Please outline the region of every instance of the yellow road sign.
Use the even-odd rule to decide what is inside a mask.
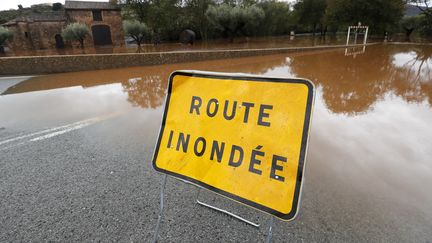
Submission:
[[[286,220],[294,219],[298,210],[314,95],[314,86],[310,81],[301,79],[288,79],[261,77],[237,74],[227,74],[192,71],[176,71],[170,77],[162,125],[153,159],[153,165],[156,170],[188,181],[228,197]]]

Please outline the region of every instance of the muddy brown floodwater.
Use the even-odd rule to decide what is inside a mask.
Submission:
[[[190,69],[229,72],[237,72],[286,77],[301,77],[310,79],[315,83],[317,91],[305,175],[305,181],[300,215],[292,224],[297,236],[319,241],[327,240],[398,241],[429,242],[432,238],[432,72],[432,45],[383,45],[345,50],[325,51],[179,64],[59,74],[33,77],[0,86],[0,126],[6,128],[3,133],[19,131],[26,127],[40,129],[54,124],[70,122],[109,112],[119,112],[144,113],[152,123],[143,128],[146,134],[137,134],[136,136],[156,135],[159,126],[168,76],[173,70]]]
[[[232,43],[225,39],[221,39],[204,41],[199,40],[194,43],[194,45],[186,45],[179,43],[163,43],[158,45],[148,44],[143,44],[141,48],[141,53],[150,52],[186,51],[210,50],[233,49],[273,48],[322,45],[345,44],[346,39],[346,35],[339,35],[337,36],[322,37],[300,36],[263,37],[251,38],[236,38],[234,42]],[[6,52],[5,56],[35,56],[58,55],[91,54],[131,53],[137,52],[137,48],[135,44],[130,44],[120,47],[107,46],[95,47],[87,47],[84,49],[77,48],[49,49],[28,51],[22,50],[11,50]]]

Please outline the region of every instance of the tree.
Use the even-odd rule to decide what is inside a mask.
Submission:
[[[0,53],[4,53],[4,46],[5,42],[13,37],[13,33],[11,31],[4,27],[0,26]]]
[[[19,11],[17,10],[3,10],[5,11],[0,11],[0,24],[6,23],[7,22],[17,17],[19,13]]]
[[[37,14],[43,13],[42,14],[48,13],[48,14],[54,11],[52,6],[51,6],[47,4],[35,4],[28,7],[30,8],[25,8],[21,5],[20,4],[19,9],[12,9],[0,11],[0,24],[6,23],[7,22],[15,18],[20,17],[30,17],[34,16],[35,12]]]
[[[85,24],[79,23],[72,23],[68,25],[63,29],[62,34],[63,38],[68,41],[79,41],[81,49],[82,48],[84,48],[84,41],[87,35],[89,35],[89,29]]]
[[[260,35],[277,35],[288,34],[292,28],[293,23],[292,19],[292,15],[290,10],[290,6],[287,2],[274,0],[268,0],[262,1],[256,5],[264,10],[265,16],[263,20],[262,20],[258,29]]]
[[[47,4],[35,4],[31,5],[29,10],[31,11],[29,12],[36,13],[40,13],[51,12],[52,10],[52,6],[51,6]]]
[[[131,21],[124,21],[123,24],[123,29],[126,35],[127,35],[134,39],[138,46],[138,51],[142,50],[141,49],[141,45],[145,38],[149,36],[150,36],[150,31],[148,27],[143,23],[135,20]]]
[[[421,17],[419,16],[412,16],[410,17],[406,17],[401,20],[400,24],[404,31],[405,31],[406,39],[408,40],[415,29],[418,29],[421,23]]]
[[[314,36],[318,26],[321,23],[321,32],[323,29],[323,19],[326,9],[327,5],[326,0],[299,0],[294,6],[294,13],[297,18],[297,22],[302,24],[307,28],[311,28]]]
[[[140,22],[146,22],[147,18],[147,13],[149,13],[151,4],[150,0],[125,0],[125,6],[126,10],[132,12],[132,17],[136,19]]]
[[[415,5],[427,18],[432,19],[432,1],[430,0],[408,0],[408,3]]]
[[[206,16],[206,11],[210,5],[214,4],[214,0],[185,0],[185,14],[188,27],[189,28],[197,31],[202,39],[207,39],[209,30],[210,24]]]
[[[250,6],[246,7],[240,6],[231,6],[227,4],[222,4],[218,6],[210,6],[206,12],[206,15],[209,21],[218,29],[228,36],[231,42],[233,42],[235,36],[241,32],[244,34],[248,34],[246,29],[252,29],[257,27],[262,19],[264,19],[265,15],[263,10],[255,5]]]
[[[393,28],[395,28],[402,18],[405,10],[405,0],[332,0],[330,6],[331,13],[333,23],[337,23],[341,27],[345,27],[356,24],[360,22],[365,25],[368,25],[373,33],[384,33],[385,31],[389,31]]]
[[[63,5],[59,2],[55,3],[53,3],[52,7],[52,11],[58,11],[63,9]]]
[[[421,34],[428,35],[432,35],[432,0],[407,0],[408,2],[409,3],[414,5],[421,11],[421,15],[422,15],[419,19],[419,30]]]
[[[420,34],[427,36],[432,36],[432,20],[427,18],[425,15],[420,15],[418,19],[419,23],[418,29]]]
[[[183,28],[185,28],[184,24],[185,22],[185,17],[182,13],[182,0],[126,0],[125,3],[126,11],[130,11],[135,18],[139,21],[144,23],[155,33],[154,37],[160,36],[164,39],[168,39],[170,40],[177,39],[179,34]]]

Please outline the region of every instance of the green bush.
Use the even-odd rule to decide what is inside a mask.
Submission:
[[[4,48],[3,46],[7,40],[11,39],[13,37],[13,33],[8,29],[4,27],[0,26],[0,53],[4,53]]]
[[[123,29],[126,35],[129,36],[134,39],[138,46],[138,50],[140,50],[141,44],[144,42],[145,38],[151,37],[150,36],[151,31],[150,30],[145,23],[142,23],[136,20],[128,21],[128,20],[123,22]]]
[[[90,32],[89,33],[89,29],[85,24],[79,23],[73,23],[68,25],[63,29],[62,34],[63,38],[68,41],[78,41],[80,44],[81,48],[84,48],[84,40]]]
[[[260,36],[280,35],[289,34],[293,27],[293,20],[292,22],[293,17],[291,12],[289,3],[288,2],[273,0],[269,0],[267,1],[262,1],[257,5],[264,10],[265,16],[259,27],[258,26],[257,30]]]
[[[206,12],[206,15],[210,23],[214,25],[215,28],[218,29],[230,38],[231,42],[232,42],[235,36],[239,34],[248,35],[254,34],[258,31],[256,29],[261,21],[264,19],[265,15],[264,11],[260,8],[255,5],[247,6],[234,6],[226,4],[222,4],[218,6],[209,6]]]
[[[432,20],[431,18],[427,18],[425,15],[421,15],[419,19],[419,28],[418,28],[421,35],[426,36],[432,36]]]

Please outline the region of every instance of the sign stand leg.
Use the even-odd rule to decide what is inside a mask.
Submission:
[[[163,177],[161,184],[160,195],[160,208],[156,225],[153,241],[151,242],[156,243],[157,243],[159,236],[159,230],[163,215],[164,205],[164,196],[167,178],[167,177],[166,173]],[[260,225],[261,224],[255,223],[235,214],[228,211],[206,203],[199,201],[200,189],[199,187],[198,190],[196,198],[196,203],[200,205],[211,209],[228,215],[239,220],[255,227],[259,229]],[[271,216],[269,224],[268,235],[267,233],[266,243],[271,243],[273,234],[273,224],[274,218],[275,217]]]
[[[158,216],[158,218],[154,235],[153,242],[154,243],[156,243],[158,240],[159,233],[159,229],[161,221],[163,215],[164,203],[164,193],[167,179],[167,175],[165,173],[161,184],[160,195],[160,210]]]
[[[239,220],[255,227],[259,229],[260,225],[261,224],[255,223],[244,218],[228,211],[206,203],[199,201],[199,198],[200,188],[198,188],[198,192],[196,200],[196,203],[200,205],[211,209],[228,215]]]
[[[270,220],[269,226],[268,233],[266,240],[266,243],[271,243],[272,239],[273,231],[273,222],[274,218],[273,220],[274,217],[273,216],[269,216],[271,217]]]

